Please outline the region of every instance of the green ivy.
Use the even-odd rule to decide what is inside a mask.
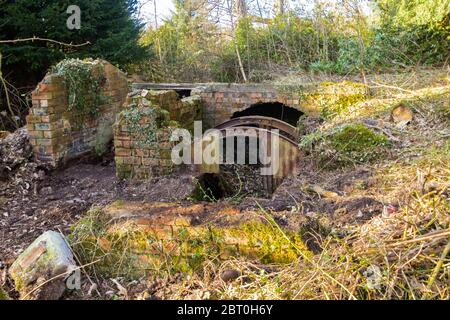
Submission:
[[[158,140],[156,134],[157,130],[162,126],[167,124],[168,112],[159,108],[139,108],[132,104],[127,110],[123,111],[120,115],[120,123],[125,124],[133,137],[134,141],[139,141],[140,147],[149,146],[158,147]],[[142,123],[141,120],[145,118],[152,120],[147,123]]]
[[[102,94],[102,86],[106,80],[103,68],[97,61],[89,60],[67,59],[62,61],[52,68],[52,73],[63,78],[68,92],[68,110],[72,115],[75,120],[75,124],[78,128],[82,128],[85,121],[89,118],[96,118],[99,114],[101,105],[107,101],[106,97]]]

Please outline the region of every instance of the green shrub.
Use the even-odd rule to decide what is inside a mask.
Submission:
[[[309,65],[310,70],[316,72],[336,73],[338,71],[336,63],[335,63],[331,61],[319,61],[321,60],[314,62]]]
[[[9,300],[9,297],[7,293],[0,287],[0,301]]]
[[[335,128],[325,133],[318,132],[305,136],[300,143],[301,148],[311,154],[315,154],[319,156],[319,163],[325,167],[332,168],[340,167],[352,164],[360,164],[370,162],[381,158],[385,153],[386,149],[390,144],[389,139],[383,134],[376,133],[362,124],[346,124]]]

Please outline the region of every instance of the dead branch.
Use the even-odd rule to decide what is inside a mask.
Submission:
[[[92,44],[88,41],[84,43],[80,44],[75,44],[62,42],[51,39],[42,38],[38,37],[31,37],[33,38],[29,38],[10,40],[0,40],[0,44],[6,44],[10,43],[15,44],[13,43],[29,42],[40,41],[44,42],[48,42],[58,44],[63,46],[72,47],[80,47]]]

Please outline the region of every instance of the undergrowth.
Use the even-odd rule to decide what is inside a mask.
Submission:
[[[0,287],[0,301],[9,300],[9,297],[5,291]]]
[[[303,137],[300,146],[324,167],[331,169],[352,165],[360,165],[372,171],[366,187],[353,191],[351,196],[325,200],[336,201],[349,199],[353,196],[369,196],[383,203],[383,213],[365,222],[334,225],[332,217],[326,217],[330,224],[312,223],[305,225],[300,223],[298,232],[288,232],[275,222],[267,211],[260,207],[261,221],[247,222],[233,228],[206,225],[176,228],[161,241],[161,234],[141,230],[132,224],[115,225],[99,210],[94,210],[74,227],[71,240],[76,253],[84,264],[95,262],[89,270],[92,274],[136,279],[147,276],[158,277],[180,274],[189,274],[171,284],[171,294],[164,298],[181,299],[201,291],[203,297],[218,299],[359,299],[369,300],[390,299],[427,299],[450,300],[450,164],[450,145],[448,139],[449,96],[447,86],[398,92],[394,87],[388,96],[356,99],[329,117],[313,132]],[[415,113],[415,120],[407,127],[398,130],[389,120],[390,110],[400,103],[407,105]],[[218,280],[218,274],[230,269],[239,271],[240,277],[230,284]],[[305,245],[305,234],[315,238],[315,249],[312,253]],[[401,141],[393,144],[392,135]],[[391,156],[383,159],[384,154],[393,152]],[[204,197],[209,191],[203,190],[200,195]],[[368,118],[373,127],[364,123]],[[326,214],[318,211],[317,216]]]
[[[300,148],[309,153],[318,155],[318,164],[328,168],[333,168],[350,164],[357,164],[366,163],[381,158],[390,144],[389,140],[385,135],[377,133],[362,124],[346,124],[344,125],[335,127],[328,131],[322,132],[315,132],[309,135],[303,137],[300,143]]]
[[[450,262],[449,252],[450,246],[450,187],[448,162],[450,158],[448,145],[426,154],[399,173],[412,177],[411,171],[415,168],[418,179],[421,175],[417,171],[432,166],[434,171],[428,177],[429,182],[434,181],[433,187],[424,189],[414,184],[409,186],[406,181],[389,181],[392,185],[397,184],[407,199],[396,213],[385,212],[362,225],[348,225],[344,227],[345,232],[333,232],[318,238],[320,245],[320,252],[312,257],[305,256],[300,248],[296,253],[300,257],[291,264],[268,271],[266,267],[248,260],[232,260],[220,265],[217,269],[230,268],[240,270],[243,275],[241,280],[232,285],[218,286],[208,281],[206,276],[197,275],[207,289],[215,288],[216,299],[359,299],[369,300],[378,299],[429,299],[446,300],[450,299],[449,274]],[[189,288],[189,282],[181,284]],[[380,176],[384,176],[384,171],[379,171]],[[394,165],[391,170],[399,170]]]

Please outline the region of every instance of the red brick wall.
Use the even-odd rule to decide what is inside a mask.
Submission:
[[[173,128],[170,127],[154,129],[157,136],[157,142],[153,143],[149,143],[144,140],[139,140],[127,126],[116,122],[115,129],[115,159],[117,175],[119,179],[124,179],[145,180],[157,176],[163,176],[172,173],[174,169],[174,165],[171,159],[171,153],[174,143],[170,141]],[[142,117],[142,123],[155,120],[151,118]]]
[[[214,84],[194,89],[193,94],[201,96],[204,107],[203,113],[204,115],[203,119],[207,127],[214,127],[230,119],[234,113],[244,110],[255,104],[266,103],[271,103],[278,102],[299,110],[305,112],[302,108],[300,101],[300,96],[296,96],[292,94],[289,95],[281,93],[273,86],[260,84],[238,84],[232,85],[224,84]]]
[[[68,110],[68,94],[62,78],[49,73],[37,87],[31,96],[33,105],[27,118],[27,125],[30,141],[33,146],[36,158],[41,161],[57,166],[68,160],[73,159],[93,151],[99,139],[106,140],[113,138],[113,133],[103,132],[101,128],[107,128],[112,126],[116,115],[120,110],[126,98],[128,91],[128,84],[125,74],[106,61],[99,61],[99,65],[103,67],[106,80],[103,86],[103,95],[107,98],[105,104],[100,107],[100,113],[97,118],[84,121],[81,129],[74,122],[73,117]]]

